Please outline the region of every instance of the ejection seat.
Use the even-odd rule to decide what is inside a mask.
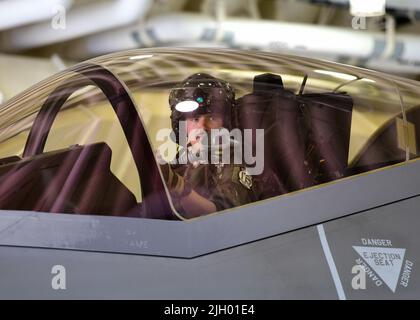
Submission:
[[[353,102],[351,97],[344,93],[296,94],[284,88],[281,76],[267,73],[254,77],[253,92],[244,96],[237,100],[238,125],[242,129],[264,129],[264,163],[266,168],[274,173],[280,181],[283,189],[282,193],[290,192],[339,178],[345,175],[347,165],[350,135],[351,119]]]
[[[111,150],[105,142],[82,146],[77,145],[69,148],[45,153],[21,159],[18,156],[0,160],[0,209],[68,213],[110,215],[126,216],[137,204],[135,197],[110,171]]]

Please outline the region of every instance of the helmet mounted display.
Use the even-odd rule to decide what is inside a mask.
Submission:
[[[171,114],[172,128],[177,139],[179,132],[179,122],[188,118],[194,118],[203,115],[219,115],[223,120],[223,127],[231,129],[231,115],[235,97],[234,91],[228,82],[216,78],[208,74],[202,73],[197,73],[188,77],[176,87],[171,90],[169,97],[169,103],[171,110]]]

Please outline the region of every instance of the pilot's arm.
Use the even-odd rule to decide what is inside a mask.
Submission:
[[[169,164],[161,165],[162,174],[172,195],[179,199],[182,206],[185,211],[186,218],[190,218],[215,212],[217,211],[216,205],[211,201],[205,198],[192,189],[191,185],[181,176],[173,170]]]

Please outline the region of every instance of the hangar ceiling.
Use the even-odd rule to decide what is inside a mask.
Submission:
[[[172,46],[195,47],[229,47],[287,53],[326,59],[379,70],[417,79],[420,74],[420,3],[415,0],[374,0],[386,2],[386,15],[365,18],[352,16],[350,10],[351,0],[153,0],[0,0],[0,64],[2,72],[0,79],[0,101],[7,99],[29,85],[69,65],[97,56],[117,51],[145,47]]]

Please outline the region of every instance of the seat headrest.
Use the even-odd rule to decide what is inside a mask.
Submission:
[[[281,76],[269,73],[264,73],[266,74],[261,74],[254,77],[253,86],[253,93],[256,94],[264,94],[275,91],[284,89],[283,82]]]

